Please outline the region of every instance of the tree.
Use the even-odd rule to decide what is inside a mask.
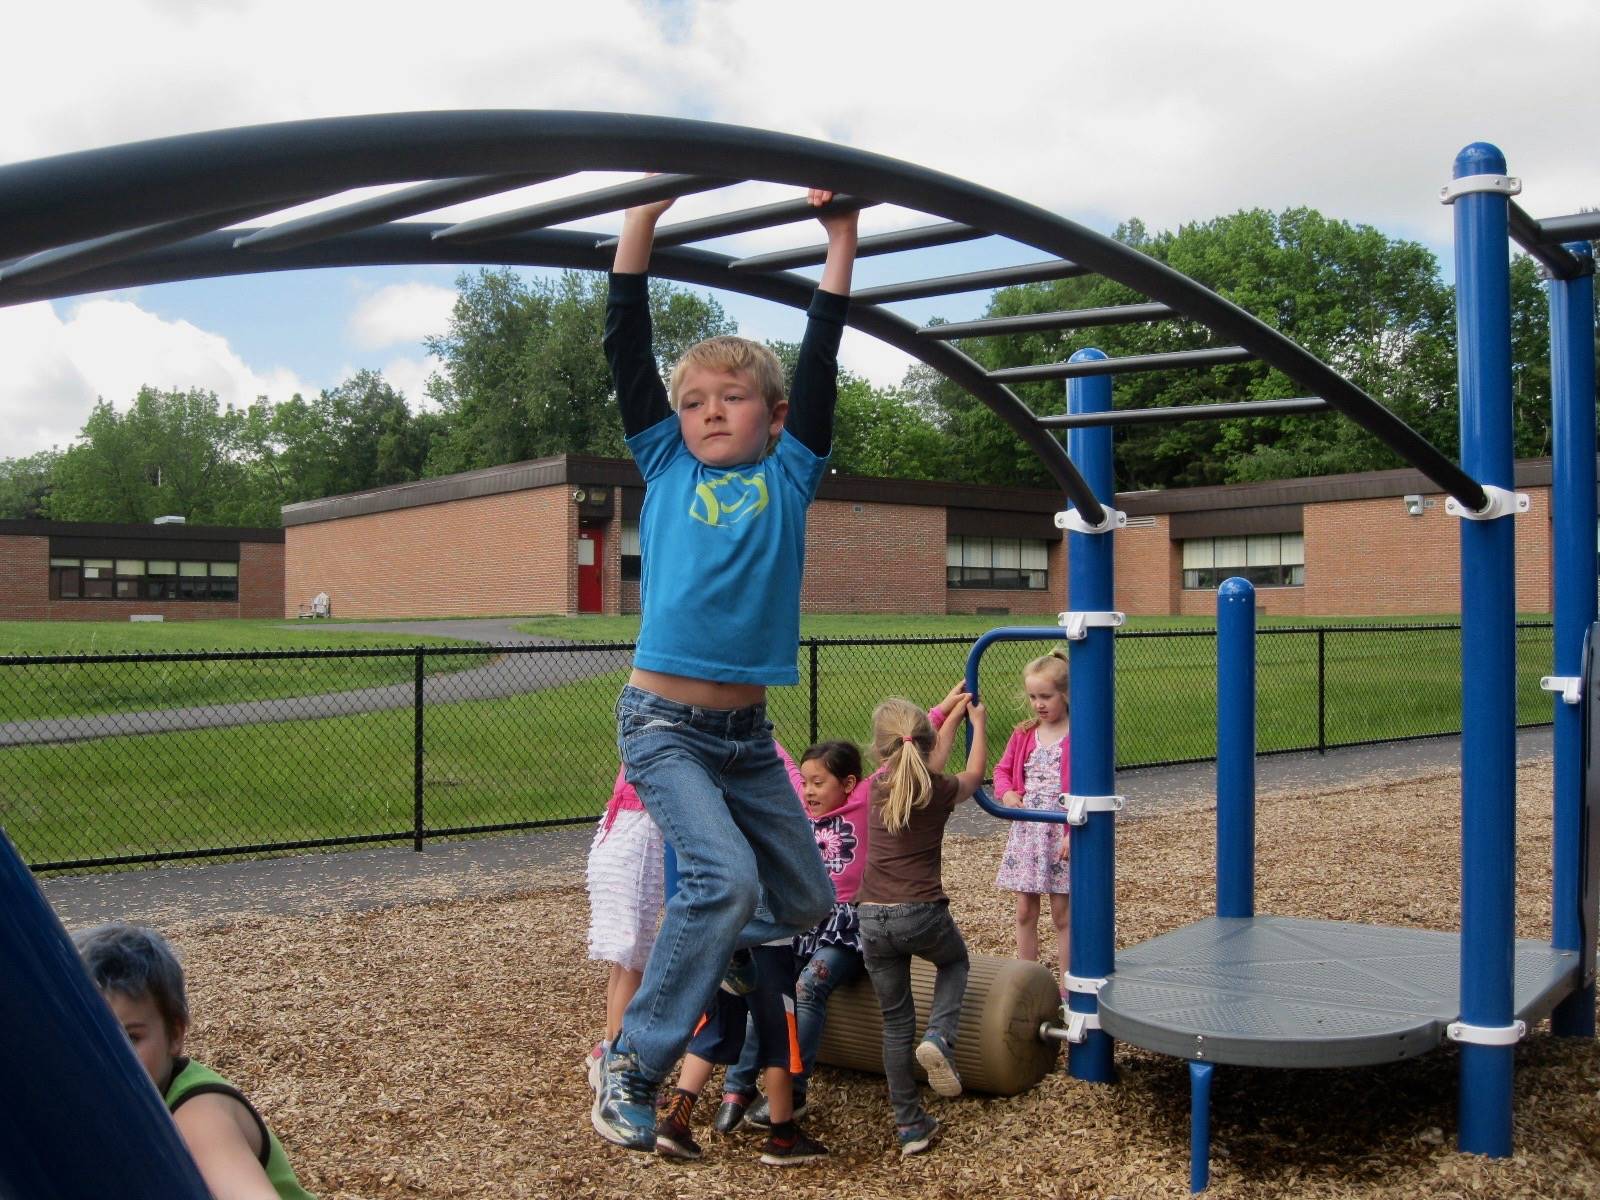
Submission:
[[[0,519],[36,519],[45,515],[49,495],[53,486],[52,478],[55,467],[61,456],[58,450],[44,450],[28,456],[0,459]]]
[[[1137,220],[1118,228],[1118,239],[1196,279],[1301,344],[1379,400],[1448,455],[1458,445],[1452,296],[1427,248],[1302,208],[1276,214],[1254,209],[1152,236]],[[1331,414],[1131,427],[1118,431],[1115,448],[1118,488],[1160,488],[1367,470],[1400,465],[1394,454],[1352,422]],[[1063,360],[1092,344],[1114,357],[1206,347],[1220,340],[1193,322],[1175,320],[969,341],[964,347],[989,369]],[[1114,390],[1117,407],[1140,408],[1279,398],[1301,393],[1284,375],[1256,361],[1220,367],[1118,376]],[[1518,455],[1541,454],[1547,422],[1546,309],[1530,262],[1519,258],[1512,268]],[[942,413],[943,427],[961,443],[961,458],[990,483],[1030,474],[1013,462],[1032,457],[991,413],[914,373],[907,382]],[[994,316],[1127,304],[1141,299],[1128,289],[1101,277],[1081,277],[1000,290],[988,310]],[[1065,390],[1059,383],[1023,384],[1014,389],[1037,412],[1062,412]]]
[[[588,272],[566,272],[554,280],[525,280],[514,271],[503,269],[462,276],[456,281],[460,292],[447,334],[427,340],[428,348],[444,361],[444,370],[429,386],[445,417],[445,428],[429,449],[426,473],[437,475],[567,452],[617,456],[625,453],[619,416],[612,398],[609,371],[600,347],[608,285],[604,277]],[[715,301],[653,280],[649,291],[658,361],[671,364],[694,341],[735,330]]]

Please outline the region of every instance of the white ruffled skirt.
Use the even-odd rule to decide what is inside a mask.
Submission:
[[[615,963],[632,970],[642,970],[647,962],[664,907],[664,841],[657,825],[644,810],[620,810],[609,830],[601,823],[590,849],[586,873],[590,907],[588,958]]]

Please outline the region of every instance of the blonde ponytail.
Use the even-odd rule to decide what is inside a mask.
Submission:
[[[934,746],[934,733],[926,716],[920,708],[908,700],[892,698],[879,703],[873,714],[873,749],[878,761],[883,764],[887,795],[880,808],[885,828],[893,833],[908,827],[912,811],[926,805],[932,792],[932,777],[926,761]]]

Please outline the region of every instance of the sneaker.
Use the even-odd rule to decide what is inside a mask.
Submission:
[[[718,1134],[730,1135],[745,1121],[747,1111],[751,1106],[751,1096],[742,1093],[728,1092],[723,1095],[722,1102],[714,1118],[713,1127]]]
[[[702,1154],[702,1149],[692,1136],[691,1127],[692,1114],[697,1098],[694,1094],[673,1088],[670,1093],[662,1097],[657,1113],[655,1136],[655,1150],[660,1156],[686,1160],[698,1160]]]
[[[735,995],[746,995],[754,991],[757,985],[757,967],[750,949],[740,949],[735,951],[730,960],[720,987]]]
[[[758,1129],[769,1129],[772,1125],[768,1101],[765,1096],[760,1096],[749,1108],[744,1117],[745,1123]],[[794,1108],[792,1119],[797,1120],[804,1116],[808,1110],[804,1092],[794,1096]]]
[[[654,1084],[641,1072],[632,1054],[612,1052],[605,1056],[591,1114],[592,1126],[605,1140],[624,1148],[648,1153],[654,1150],[656,1117],[654,1105]]]
[[[601,1041],[595,1044],[587,1055],[584,1067],[591,1090],[599,1091],[604,1069],[604,1061],[607,1050],[607,1042]]]
[[[930,1031],[919,1044],[915,1053],[916,1060],[926,1071],[930,1087],[938,1094],[945,1097],[956,1097],[962,1093],[961,1081],[953,1063],[950,1050],[939,1035]]]
[[[897,1138],[902,1158],[925,1152],[933,1147],[939,1137],[939,1122],[930,1116],[924,1116],[920,1121],[912,1125],[897,1128]]]
[[[772,1166],[795,1166],[822,1160],[829,1155],[828,1148],[796,1127],[792,1138],[781,1139],[775,1134],[769,1134],[760,1157],[760,1163]]]

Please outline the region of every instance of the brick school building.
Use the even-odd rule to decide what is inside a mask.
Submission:
[[[289,616],[323,592],[336,616],[365,618],[638,612],[638,519],[644,488],[632,461],[564,455],[289,505],[284,510],[284,613]],[[1215,585],[1232,574],[1252,579],[1265,613],[1309,616],[1454,614],[1459,611],[1458,520],[1445,513],[1444,497],[1416,471],[1407,469],[1254,484],[1119,494],[1115,505],[1129,516],[1116,548],[1117,607],[1134,616],[1213,613]],[[1066,608],[1065,544],[1052,516],[1064,503],[1055,491],[831,475],[824,481],[810,515],[802,609],[820,613],[989,613],[1036,617]],[[1517,489],[1531,495],[1532,510],[1517,519],[1517,604],[1520,611],[1549,610],[1550,461],[1542,458],[1517,464]]]

